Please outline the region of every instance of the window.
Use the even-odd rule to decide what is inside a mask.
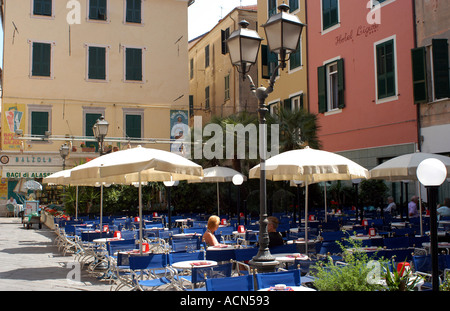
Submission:
[[[300,37],[299,43],[297,49],[297,50],[292,53],[291,54],[289,58],[289,69],[292,70],[301,66],[301,42],[302,38]]]
[[[291,108],[293,111],[298,110],[304,109],[303,108],[303,93],[298,95],[297,95],[290,98],[291,102]]]
[[[194,99],[193,95],[189,95],[189,114],[190,116],[194,116]]]
[[[45,135],[45,132],[49,130],[49,112],[45,111],[31,111],[31,135]]]
[[[142,115],[138,115],[128,114],[125,117],[125,121],[126,137],[129,138],[141,138],[142,136]]]
[[[190,79],[193,79],[194,77],[194,60],[192,57],[190,60]]]
[[[205,48],[205,68],[209,67],[210,63],[210,47],[208,44]]]
[[[208,85],[205,89],[205,109],[210,109],[210,88]]]
[[[230,98],[230,76],[228,73],[227,77],[226,75],[224,79],[225,87],[225,91],[224,98],[225,100],[229,100]]]
[[[48,16],[52,16],[52,0],[33,0],[33,15]]]
[[[339,7],[338,0],[322,0],[322,29],[325,30],[329,28],[338,24],[339,24]]]
[[[32,42],[32,61],[31,76],[36,77],[51,77],[51,43]]]
[[[425,47],[420,47],[412,50],[412,60],[414,99],[415,103],[422,103],[450,97],[449,82],[449,62],[448,43],[447,39],[432,39],[432,45]]]
[[[290,13],[291,12],[293,12],[299,9],[299,0],[289,0]]]
[[[126,0],[126,22],[129,23],[138,23],[138,24],[142,23],[142,11],[141,13],[142,7],[142,0]]]
[[[376,63],[377,85],[377,98],[382,99],[397,95],[396,88],[396,70],[394,44],[394,40],[392,39],[385,42],[376,45]]]
[[[345,106],[344,89],[345,91],[344,78],[344,64],[343,59],[337,59],[339,60],[332,61],[318,68],[318,85],[319,107],[319,113],[324,113],[330,111],[344,108]]]
[[[88,46],[88,79],[93,80],[106,80],[106,47]]]
[[[262,78],[271,78],[272,75],[275,69],[278,64],[278,57],[276,53],[274,53],[270,52],[267,45],[262,45],[261,48],[262,73]],[[278,76],[278,71],[277,74]]]
[[[222,54],[226,54],[230,51],[228,51],[228,47],[226,42],[228,39],[230,35],[230,28],[228,28],[224,30],[221,30],[221,38],[222,46],[221,50]]]
[[[142,49],[136,48],[126,48],[125,51],[125,59],[126,57],[125,64],[125,80],[130,81],[143,81],[142,66],[143,62],[142,61],[143,56]]]
[[[268,17],[270,17],[275,14],[277,14],[277,1],[275,0],[268,0]]]
[[[85,124],[85,136],[89,137],[93,137],[94,135],[92,128],[97,121],[104,113],[90,112],[85,112],[85,120],[84,118]],[[95,147],[96,151],[98,151],[98,142],[86,141],[86,147]]]
[[[92,20],[99,20],[106,21],[107,19],[107,0],[89,0],[89,19]]]

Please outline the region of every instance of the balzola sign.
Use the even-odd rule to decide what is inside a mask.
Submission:
[[[1,164],[5,166],[61,166],[62,162],[61,157],[52,155],[1,155],[0,160]]]

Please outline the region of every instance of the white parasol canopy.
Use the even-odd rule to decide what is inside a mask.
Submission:
[[[360,178],[368,179],[369,175],[368,170],[356,163],[340,155],[325,151],[313,149],[307,146],[306,148],[287,151],[270,158],[265,161],[266,178],[275,181],[290,180],[303,181],[306,187],[305,210],[305,241],[308,241],[308,186],[309,184],[323,181],[344,180],[350,180]],[[260,164],[250,169],[249,178],[260,178]],[[306,244],[306,252],[308,247],[308,242]]]
[[[247,177],[239,172],[233,169],[226,167],[218,166],[207,168],[203,170],[203,177],[199,180],[190,180],[189,183],[216,183],[217,193],[217,207],[218,217],[220,214],[220,210],[219,189],[219,182],[232,182],[234,175],[238,175],[242,176],[244,181],[247,180]]]

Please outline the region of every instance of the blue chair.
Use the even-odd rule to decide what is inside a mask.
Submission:
[[[278,272],[266,273],[260,273],[256,274],[256,281],[258,289],[268,288],[276,285],[277,284],[284,284],[288,286],[301,286],[301,273],[300,269],[296,269],[292,270]]]
[[[143,256],[133,256],[129,257],[130,269],[132,272],[134,289],[143,291],[145,287],[148,288],[155,289],[163,285],[167,285],[172,283],[173,278],[173,274],[171,270],[167,268],[168,262],[168,258],[167,254],[151,254]],[[148,275],[146,279],[143,278]],[[161,276],[161,272],[164,274]]]
[[[206,279],[205,284],[206,282],[206,290],[209,291],[254,291],[254,286],[253,275],[247,275],[243,276],[218,278]]]
[[[291,243],[293,244],[288,244],[277,246],[270,248],[270,250],[271,254],[290,253],[298,253],[297,247],[295,243]]]
[[[170,244],[172,248],[172,252],[190,252],[195,251],[200,249],[200,240],[197,238],[193,239],[172,239],[170,240]]]
[[[232,266],[233,266],[231,262],[227,263],[214,266],[206,267],[196,267],[192,268],[192,272],[191,275],[184,275],[180,276],[180,278],[190,283],[193,290],[206,290],[206,287],[198,288],[198,285],[208,279],[218,278],[231,277],[232,273]]]
[[[206,259],[209,260],[213,260],[219,262],[224,261],[235,260],[236,258],[234,249],[218,249],[216,250],[207,250],[206,253]]]
[[[384,238],[383,243],[386,248],[391,249],[408,248],[410,243],[409,242],[409,237],[408,236],[404,236],[400,237]]]

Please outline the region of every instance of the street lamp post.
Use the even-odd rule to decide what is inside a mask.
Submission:
[[[266,121],[265,116],[268,110],[264,102],[273,89],[278,69],[285,69],[289,54],[297,50],[302,30],[305,25],[301,23],[297,16],[288,13],[290,7],[285,4],[281,4],[278,8],[280,12],[270,17],[266,24],[262,25],[266,34],[269,50],[280,55],[280,63],[275,69],[270,79],[268,88],[262,87],[256,88],[251,77],[247,75],[252,65],[256,64],[261,41],[263,40],[256,31],[248,29],[249,23],[244,20],[239,23],[240,28],[232,33],[227,41],[228,48],[232,65],[236,67],[244,81],[247,77],[250,82],[250,87],[258,102],[258,109],[260,136],[260,210],[259,233],[259,249],[257,255],[249,262],[260,271],[268,271],[273,270],[277,263],[270,253],[268,246],[269,242],[267,214],[266,179],[265,169],[266,149]]]
[[[61,145],[60,150],[59,148],[60,155],[63,161],[63,166],[62,164],[63,170],[65,170],[66,162],[65,163],[67,156],[68,156],[70,151],[68,146],[67,143],[63,143],[65,144]]]
[[[106,136],[108,132],[109,123],[105,120],[104,116],[102,115],[96,122],[92,128],[94,136],[95,136],[99,143],[99,148],[100,156],[103,155],[103,145],[104,139]]]
[[[243,182],[244,180],[242,176],[243,175],[237,174],[233,176],[232,180],[233,184],[237,186],[238,187],[237,192],[237,209],[238,225],[240,225],[240,186]]]
[[[445,181],[447,173],[446,167],[440,160],[433,158],[429,158],[424,160],[418,165],[416,173],[417,177],[421,184],[423,184],[427,190],[427,193],[430,212],[430,248],[432,267],[432,291],[439,291],[438,247],[437,230],[437,198],[439,186]]]
[[[169,230],[172,229],[171,220],[171,187],[176,186],[178,186],[179,182],[180,181],[163,181],[164,185],[167,187],[168,197],[168,228]]]

